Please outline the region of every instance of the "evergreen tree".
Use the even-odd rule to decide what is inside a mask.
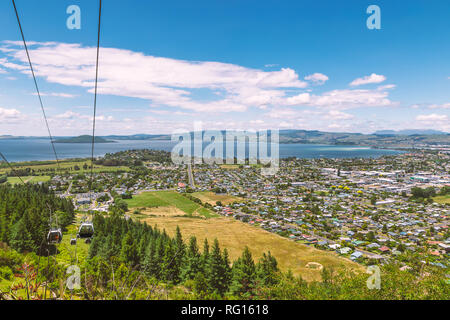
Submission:
[[[209,265],[209,244],[207,239],[205,238],[204,242],[203,251],[201,258],[201,268],[203,272],[207,272],[208,268],[209,268],[208,263]]]
[[[207,280],[202,272],[198,272],[195,276],[193,290],[195,294],[197,299],[205,299],[209,293]]]
[[[196,275],[201,269],[201,255],[197,244],[197,240],[195,236],[191,236],[189,243],[182,268],[182,276],[181,276],[183,280],[190,280],[194,279]]]
[[[257,277],[261,284],[265,286],[273,286],[278,282],[277,275],[279,271],[276,259],[271,255],[270,250],[267,255],[264,252],[262,257],[259,261],[257,265],[256,270]]]
[[[13,248],[20,252],[32,251],[36,250],[31,234],[26,226],[25,218],[22,218],[13,226],[11,234],[11,238],[10,243]]]
[[[251,294],[255,281],[255,265],[248,247],[245,247],[244,251],[242,255],[234,264],[232,270],[233,275],[232,280],[231,289],[232,293],[241,296],[245,294]]]
[[[123,239],[120,253],[120,257],[122,261],[132,267],[136,266],[139,262],[139,258],[137,246],[135,242],[131,233],[132,232],[128,232]]]
[[[168,241],[165,247],[164,256],[163,254],[161,269],[162,267],[163,280],[174,283],[178,283],[179,279],[179,271],[178,267],[175,262],[175,256],[176,252],[172,241]]]
[[[224,267],[225,283],[227,288],[229,288],[231,283],[232,277],[232,269],[230,266],[230,261],[228,253],[228,250],[225,248],[223,251],[223,263]]]
[[[210,287],[212,291],[217,293],[222,296],[228,289],[228,285],[226,277],[226,273],[224,263],[220,249],[218,240],[215,239],[213,244],[212,251],[209,258],[209,267],[207,273],[208,282]]]
[[[185,253],[185,245],[182,238],[181,232],[179,227],[177,225],[176,231],[176,235],[174,240],[175,244],[174,243],[175,250],[173,259],[174,267],[176,274],[176,282],[180,281],[181,279],[181,270],[183,266],[183,264]]]

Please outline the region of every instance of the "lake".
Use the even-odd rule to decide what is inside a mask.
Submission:
[[[279,144],[280,158],[292,157],[303,158],[375,158],[386,155],[395,155],[403,153],[402,151],[383,149],[373,149],[369,147],[337,145],[295,144]],[[54,160],[54,155],[48,138],[28,138],[26,139],[0,139],[0,150],[10,162],[45,160]],[[125,150],[136,149],[151,149],[167,151],[171,151],[176,142],[167,141],[129,140],[119,140],[115,143],[100,143],[95,145],[95,157],[102,156],[108,153],[112,153]],[[86,158],[91,156],[91,144],[63,143],[56,143],[55,148],[60,159],[77,158]]]

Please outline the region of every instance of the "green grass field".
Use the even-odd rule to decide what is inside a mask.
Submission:
[[[437,196],[432,199],[437,203],[444,204],[450,204],[450,195],[446,195],[442,196]]]
[[[56,256],[56,260],[60,263],[62,263],[68,266],[75,264],[78,259],[78,264],[83,264],[88,255],[89,249],[89,245],[85,243],[83,239],[78,239],[76,246],[70,244],[70,240],[73,238],[76,238],[77,230],[78,232],[79,223],[77,224],[68,226],[67,231],[68,232],[64,232],[62,242],[58,246],[58,253]]]
[[[13,163],[14,169],[24,169],[29,168],[36,171],[41,170],[43,171],[51,169],[58,169],[56,162],[51,163],[49,164],[47,160],[41,164],[37,163],[35,164],[31,164],[23,163],[25,164],[17,163]],[[68,160],[66,161],[62,160],[59,163],[61,170],[68,170],[77,166],[81,169],[79,170],[71,172],[78,173],[83,173],[90,172],[90,169],[83,169],[84,164],[90,165],[90,160],[72,161]],[[106,172],[127,171],[131,170],[127,167],[123,166],[117,166],[111,167],[98,165],[94,165],[94,172]],[[6,167],[0,169],[0,175],[10,171],[10,169]]]
[[[129,208],[139,208],[144,207],[149,208],[153,208],[169,206],[171,204],[164,200],[160,197],[157,196],[157,192],[145,192],[138,195],[134,195],[132,199],[128,199],[124,200],[127,202]]]
[[[191,216],[197,214],[207,217],[207,218],[215,216],[215,215],[211,210],[207,209],[183,196],[175,192],[171,191],[158,191],[156,192],[145,192],[138,195],[133,196],[133,199],[129,199],[125,200],[127,202],[129,209],[138,208],[160,208],[163,210],[164,208],[173,207],[179,210],[185,214]],[[152,210],[156,213],[159,210]]]
[[[20,178],[26,183],[31,183],[46,182],[50,180],[52,178],[49,176],[25,176]],[[8,177],[8,183],[13,184],[21,183],[20,179],[17,177]]]

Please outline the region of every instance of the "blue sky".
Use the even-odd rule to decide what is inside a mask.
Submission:
[[[367,133],[383,129],[427,128],[450,131],[450,1],[252,1],[180,1],[104,0],[103,6],[98,115],[98,134],[168,133],[181,129],[193,130],[195,121],[202,121],[204,128],[233,129],[295,128],[299,129]],[[76,135],[89,133],[91,123],[98,2],[91,0],[16,0],[45,105],[53,135]],[[0,9],[0,134],[31,135],[45,135],[46,131],[32,81],[29,74],[11,1],[1,1]],[[366,8],[373,3],[381,8],[381,30],[368,30]],[[68,5],[78,5],[81,10],[81,30],[69,30],[66,26]]]

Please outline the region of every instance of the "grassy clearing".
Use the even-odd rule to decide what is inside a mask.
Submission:
[[[450,204],[450,195],[446,195],[442,196],[437,196],[432,199],[437,203],[444,204]]]
[[[89,245],[85,243],[83,239],[78,239],[76,246],[70,244],[71,238],[75,238],[78,230],[79,224],[68,226],[67,231],[68,232],[64,232],[62,242],[58,246],[58,254],[56,255],[56,259],[58,262],[69,266],[76,263],[78,257],[78,264],[83,264],[88,255],[89,249]]]
[[[219,166],[221,167],[219,168],[230,170],[234,170],[239,169],[239,165],[235,164],[224,164]]]
[[[209,218],[216,215],[211,210],[207,209],[183,196],[173,191],[158,191],[156,192],[146,192],[133,196],[133,199],[127,199],[128,206],[131,210],[135,208],[151,208],[149,214],[164,216],[168,215],[168,211],[174,212],[181,211],[184,216],[184,214],[189,216],[200,215]],[[147,211],[143,209],[142,213],[146,213]]]
[[[49,176],[25,176],[20,178],[26,183],[33,183],[46,182],[50,180],[52,178]],[[14,185],[14,184],[21,183],[19,177],[8,177],[8,178],[7,182]]]
[[[70,161],[63,161],[65,160],[59,162],[61,170],[68,170],[72,169],[77,165],[81,170],[73,171],[75,173],[83,173],[90,172],[89,166],[91,164],[90,160]],[[51,169],[58,170],[57,162],[50,163],[50,165],[47,161],[42,164],[37,163],[35,164],[26,164],[14,163],[14,169],[25,169],[29,168],[32,170],[39,171],[39,170],[43,171]],[[111,167],[98,165],[94,165],[94,172],[106,172],[127,171],[131,170],[127,167],[123,166],[117,166]],[[0,173],[10,172],[10,168],[0,168]],[[86,170],[82,168],[86,164],[88,167]]]
[[[190,236],[195,235],[199,243],[203,244],[203,239],[207,238],[210,243],[217,237],[221,245],[229,250],[230,256],[233,260],[240,256],[245,246],[248,246],[252,253],[255,259],[259,259],[263,252],[269,251],[277,258],[280,268],[284,271],[291,269],[294,274],[301,275],[306,281],[320,280],[321,270],[305,267],[310,262],[315,262],[319,263],[325,267],[342,268],[351,268],[355,270],[364,270],[361,266],[347,259],[341,258],[334,253],[320,250],[304,245],[295,242],[264,230],[232,219],[222,217],[205,220],[182,217],[150,217],[145,220],[151,226],[157,225],[161,229],[165,229],[170,235],[174,235],[177,226],[179,226],[186,241]]]
[[[170,206],[170,203],[167,202],[156,195],[156,192],[144,192],[138,195],[134,195],[132,199],[128,199],[124,200],[127,202],[129,208],[136,208],[141,207],[150,208],[154,208]]]
[[[147,218],[149,216],[155,216],[168,217],[181,216],[185,215],[185,213],[179,209],[173,206],[168,206],[164,207],[147,208],[144,210],[138,210],[141,212],[138,215],[134,214],[133,217],[143,218]],[[130,211],[134,212],[134,209]]]
[[[203,202],[208,203],[212,205],[216,205],[217,200],[218,201],[222,202],[222,204],[227,205],[236,201],[240,201],[243,199],[241,198],[224,194],[216,194],[212,192],[196,192],[191,194],[193,195],[193,196],[199,199]]]

